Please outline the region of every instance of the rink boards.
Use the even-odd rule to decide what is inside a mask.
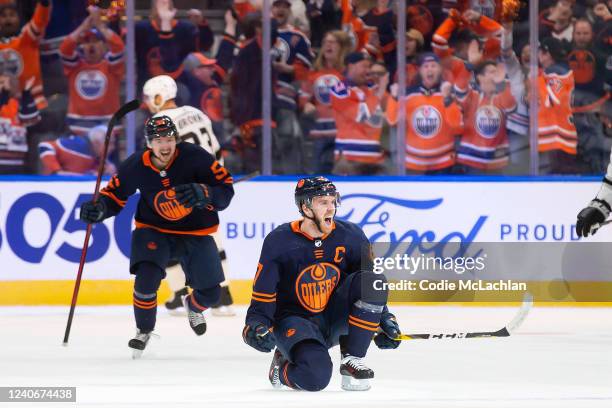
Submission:
[[[453,240],[467,243],[488,242],[569,242],[578,240],[573,230],[577,212],[595,195],[599,187],[599,178],[511,178],[419,177],[403,178],[387,177],[365,178],[350,177],[334,179],[343,198],[337,216],[360,225],[371,240],[378,242],[445,242]],[[90,198],[95,181],[92,177],[73,178],[1,177],[0,185],[0,304],[69,304],[86,226],[78,220],[78,207]],[[231,206],[221,214],[220,230],[228,257],[233,296],[238,303],[247,303],[250,297],[250,289],[264,237],[275,227],[298,218],[293,196],[296,177],[262,177],[235,185],[236,194]],[[94,227],[79,301],[83,304],[130,304],[132,283],[128,272],[130,239],[137,197],[132,197],[120,215]],[[591,280],[586,275],[580,283],[585,291],[609,286],[609,282]],[[612,240],[612,226],[601,230],[595,237],[595,241],[607,242]],[[168,295],[165,285],[159,298]],[[543,278],[539,284],[550,285]],[[495,300],[484,297],[482,301]]]

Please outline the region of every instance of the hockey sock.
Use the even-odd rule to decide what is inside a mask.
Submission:
[[[283,384],[291,388],[309,391],[319,391],[323,389],[328,385],[331,378],[333,366],[327,348],[318,342],[309,340],[299,343],[292,349],[293,363],[287,362],[280,367],[280,379]]]
[[[350,293],[349,297],[352,301],[352,306],[348,318],[349,328],[348,335],[344,344],[344,352],[357,357],[364,357],[371,342],[373,336],[376,332],[379,326],[380,318],[387,301],[388,294],[386,290],[375,290],[373,284],[375,280],[385,279],[383,275],[378,275],[371,272],[359,272],[359,276],[356,276],[351,283]]]
[[[221,289],[219,285],[217,285],[211,288],[201,289],[194,289],[192,293],[187,297],[188,305],[192,311],[197,312],[202,312],[209,308],[218,303],[221,293]]]
[[[136,278],[134,286],[133,303],[134,313],[137,327],[141,332],[146,333],[153,331],[156,321],[157,295],[158,290],[164,275],[163,270],[153,263],[144,262],[137,265],[135,269]]]

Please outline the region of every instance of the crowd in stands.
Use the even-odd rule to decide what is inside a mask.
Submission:
[[[612,49],[612,0],[540,0],[536,87],[529,81],[530,57],[528,5],[518,0],[406,0],[406,33],[397,31],[397,3],[386,0],[271,0],[272,142],[272,171],[276,174],[316,173],[346,175],[393,174],[400,137],[407,174],[528,174],[530,162],[530,114],[537,115],[537,148],[540,174],[603,174],[612,144]],[[115,0],[107,11],[94,6],[95,0],[0,0],[0,174],[95,174],[107,122],[125,99],[126,53],[125,0]],[[152,0],[134,23],[137,94],[147,80],[160,74],[172,77],[179,87],[175,104],[195,106],[207,115],[221,144],[227,167],[238,174],[260,170],[263,141],[262,90],[263,29],[261,0],[229,0],[224,4],[208,2],[224,14],[221,28],[214,31],[203,9],[178,10],[172,0]],[[125,129],[117,125],[104,171],[110,174],[125,156]],[[398,54],[399,35],[405,38],[405,89],[399,90]],[[137,115],[136,148],[143,147],[142,124],[150,114],[144,103]],[[537,113],[530,112],[531,93],[536,93]],[[400,120],[404,121],[405,135],[398,135]]]

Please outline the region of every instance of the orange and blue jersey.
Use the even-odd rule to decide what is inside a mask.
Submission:
[[[301,70],[306,70],[310,69],[313,57],[310,42],[304,33],[292,26],[278,29],[278,35],[274,46],[280,55],[280,61],[296,67],[296,73],[288,73],[278,72],[276,84],[276,96],[279,108],[295,110],[297,106],[297,90],[293,83],[296,79],[296,75]]]
[[[362,269],[362,254],[369,254],[369,241],[361,229],[356,225],[346,221],[336,220],[330,233],[320,238],[314,238],[300,230],[301,220],[279,226],[267,235],[264,241],[254,279],[250,306],[247,312],[246,323],[253,327],[260,323],[273,328],[274,323],[288,316],[312,317],[322,313],[326,308],[337,287],[350,275]]]
[[[463,108],[464,128],[457,154],[457,163],[484,170],[497,169],[504,167],[509,163],[509,147],[506,129],[506,116],[516,109],[516,101],[512,94],[509,86],[505,86],[499,93],[492,95],[485,95],[481,92],[472,89],[460,102]]]
[[[106,187],[101,190],[100,198],[106,201],[109,216],[117,215],[125,205],[129,197],[139,190],[141,194],[137,206],[135,217],[136,228],[150,228],[164,233],[196,236],[209,235],[217,231],[219,222],[218,211],[224,210],[229,204],[234,194],[232,176],[214,157],[201,147],[192,143],[182,142],[177,144],[175,154],[165,169],[161,170],[152,165],[151,150],[136,152],[126,159],[120,166],[117,174],[112,177]],[[207,193],[211,196],[212,204],[204,208],[186,208],[176,200],[174,187],[185,183],[201,183],[207,185]]]
[[[541,72],[538,78],[538,150],[542,152],[553,150],[560,150],[573,155],[577,154],[577,134],[573,119],[572,102],[574,87],[574,79],[573,72],[565,64],[555,64]]]
[[[35,102],[38,109],[41,110],[47,107],[47,102],[43,93],[43,88],[42,75],[40,65],[40,42],[44,34],[45,29],[49,21],[51,6],[44,6],[39,2],[36,6],[33,17],[22,29],[19,35],[10,38],[0,42],[0,61],[6,72],[13,76],[17,77],[19,81],[20,89],[24,89],[25,85],[30,78],[35,77],[34,84],[31,90]]]
[[[87,137],[72,135],[67,137],[61,137],[55,140],[40,143],[38,148],[39,154],[43,169],[42,170],[43,174],[93,174],[97,171],[98,165],[98,160],[91,148],[91,145]]]
[[[338,71],[334,69],[323,69],[309,72],[305,80],[301,82],[300,99],[300,106],[304,106],[307,103],[312,103],[316,108],[316,115],[314,127],[310,130],[310,136],[314,138],[325,137],[336,137],[336,125],[331,104],[331,90],[343,80],[343,75]]]
[[[418,171],[431,171],[444,169],[453,166],[456,160],[455,143],[455,137],[462,132],[463,124],[463,118],[459,106],[454,102],[449,103],[445,100],[438,87],[428,89],[420,85],[408,89],[405,97],[406,149],[405,165],[408,169]],[[387,107],[387,120],[392,125],[397,125],[399,104],[395,99],[390,98]]]
[[[384,119],[384,115],[381,106],[381,101],[376,94],[378,88],[371,86],[354,86],[350,81],[344,80],[331,89],[331,104],[337,129],[335,151],[337,157],[341,156],[348,161],[367,163],[381,163],[384,157],[380,141]]]
[[[120,98],[121,82],[125,74],[124,55],[124,43],[117,34],[113,33],[107,42],[110,49],[103,60],[95,64],[88,64],[79,55],[77,51],[77,43],[71,36],[67,36],[60,47],[60,51],[64,68],[64,72],[68,79],[69,89],[69,102],[67,118],[67,123],[72,133],[79,135],[86,135],[89,129],[101,124],[106,124],[120,105]],[[121,130],[120,126],[115,129],[117,133]]]

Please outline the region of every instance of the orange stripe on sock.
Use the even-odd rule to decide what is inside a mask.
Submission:
[[[276,297],[276,293],[269,294],[258,292],[252,291],[253,295],[255,295],[259,297],[270,298]]]
[[[276,298],[268,299],[261,298],[254,296],[252,296],[252,300],[253,300],[266,303],[271,303],[276,302]]]
[[[374,327],[378,327],[379,325],[380,324],[376,323],[360,319],[352,315],[349,315],[349,320],[353,320],[356,322],[369,326]]]
[[[282,370],[283,372],[283,377],[285,381],[285,385],[286,385],[292,388],[295,388],[292,384],[288,379],[288,372],[287,374],[289,362],[287,361],[284,366]]]
[[[134,306],[135,306],[141,309],[145,309],[147,310],[152,309],[157,307],[157,304],[155,304],[147,306],[141,305],[136,302],[134,302]]]
[[[138,302],[138,303],[146,306],[154,304],[157,304],[157,302],[156,300],[150,301],[146,301],[139,299],[135,297],[133,299],[135,303]]]
[[[377,329],[375,329],[370,327],[364,326],[360,324],[356,323],[351,320],[349,320],[349,324],[350,324],[357,327],[373,332],[377,332]]]
[[[207,310],[208,308],[201,305],[196,301],[192,293],[190,296],[189,294],[189,301],[195,306],[203,311]]]

